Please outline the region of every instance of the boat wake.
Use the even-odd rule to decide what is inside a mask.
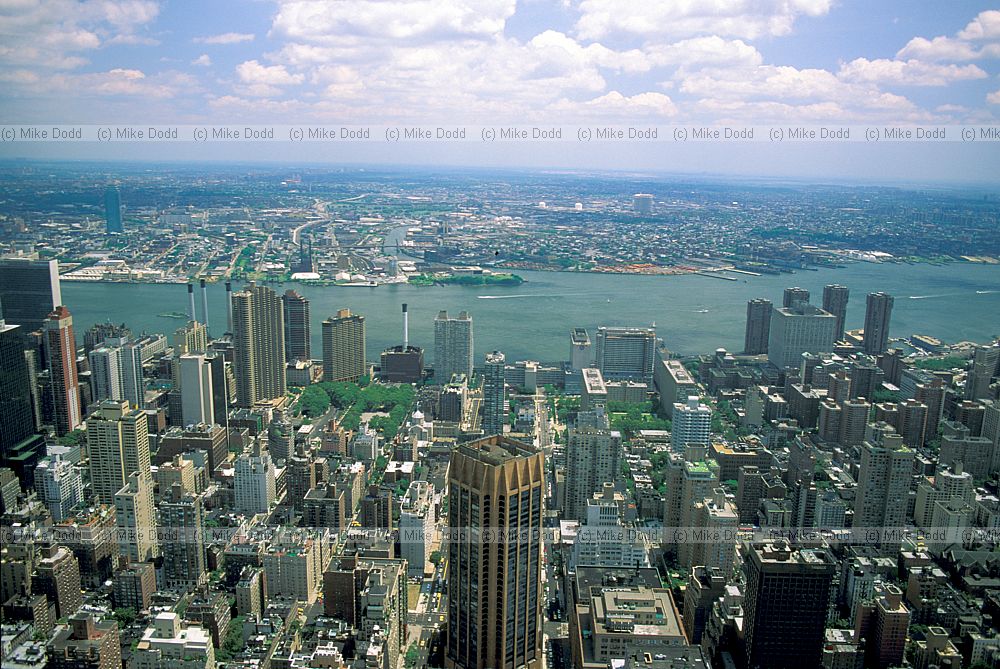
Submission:
[[[977,290],[976,293],[979,294],[991,294],[1000,293],[1000,290]]]
[[[572,293],[570,294],[526,294],[504,295],[481,295],[477,296],[477,299],[512,299],[533,298],[556,297],[579,295],[576,293]]]

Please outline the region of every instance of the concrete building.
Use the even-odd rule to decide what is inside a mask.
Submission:
[[[770,325],[772,313],[772,304],[770,300],[758,298],[748,301],[747,308],[744,348],[744,353],[752,355],[764,354],[768,352]]]
[[[597,329],[595,355],[595,366],[601,371],[604,378],[611,381],[624,380],[632,380],[652,384],[654,365],[656,358],[656,332],[654,327],[608,327],[602,326]]]
[[[512,536],[509,541],[486,541],[475,535],[448,538],[443,547],[448,556],[450,573],[446,586],[448,630],[445,664],[448,669],[484,669],[509,666],[539,669],[542,665],[542,576],[540,535],[542,528],[545,482],[543,453],[530,446],[498,435],[458,445],[452,452],[448,473],[449,527],[467,534],[474,528],[489,527]]]
[[[712,412],[708,406],[700,402],[700,398],[696,395],[687,396],[685,403],[678,402],[674,404],[672,415],[671,438],[671,448],[676,452],[681,452],[689,445],[696,444],[709,445],[710,439]]]
[[[907,637],[907,632],[911,617],[910,612],[903,603],[901,590],[894,584],[883,585],[879,584],[875,586],[875,598],[860,607],[855,626],[855,638],[866,638],[865,666],[881,669],[902,666]]]
[[[70,515],[70,510],[83,502],[83,481],[79,470],[70,461],[62,459],[58,454],[51,458],[46,458],[39,462],[35,469],[34,482],[36,491],[39,498],[52,515],[53,520],[57,522],[62,521]]]
[[[178,363],[181,387],[182,426],[188,426],[215,423],[215,415],[213,378],[210,360],[203,354],[181,354]]]
[[[686,398],[698,392],[696,381],[679,360],[659,359],[655,362],[654,384],[659,394],[660,405],[661,411],[665,412],[668,417],[672,417],[673,408],[675,403],[686,400]]]
[[[201,530],[204,526],[204,512],[202,496],[184,493],[180,485],[175,483],[166,497],[158,506],[158,522],[167,538],[176,533],[178,541],[166,540],[161,545],[165,586],[183,592],[193,590],[207,581],[205,542]]]
[[[286,390],[285,364],[284,319],[282,299],[274,291],[251,282],[245,289],[232,293],[234,361],[237,401],[241,407],[251,408],[259,402],[267,402],[284,397]]]
[[[634,528],[623,523],[621,510],[623,503],[620,493],[616,496],[613,484],[605,483],[602,491],[597,493],[587,502],[585,518],[578,529],[567,564],[568,570],[574,572],[579,565],[611,568],[650,567],[649,541]]]
[[[913,469],[914,451],[904,445],[902,438],[895,434],[888,434],[878,441],[866,441],[861,448],[861,459],[854,510],[854,527],[865,528],[902,528],[906,523],[908,499]],[[880,546],[889,547],[893,542],[880,540]]]
[[[366,355],[366,329],[364,316],[353,314],[347,308],[338,311],[336,316],[328,318],[322,325],[323,357],[323,381],[348,382],[356,382],[367,374]]]
[[[132,655],[132,666],[136,669],[211,669],[215,666],[214,649],[211,635],[201,626],[182,623],[176,612],[160,612],[155,615],[150,626],[146,628]]]
[[[114,504],[115,494],[126,484],[131,473],[136,472],[146,478],[151,478],[148,422],[145,413],[139,409],[130,407],[128,402],[107,400],[99,403],[96,410],[87,420],[87,442],[90,459],[91,484],[95,495],[99,501],[105,504]]]
[[[148,562],[158,555],[156,530],[157,526],[153,490],[153,482],[149,475],[143,475],[133,470],[128,476],[126,484],[115,494],[114,499],[117,526],[119,531],[119,552],[131,562]]]
[[[780,369],[799,367],[803,353],[821,353],[833,351],[835,338],[836,317],[829,313],[805,302],[795,301],[791,307],[773,308],[769,335],[768,360]]]
[[[824,285],[823,294],[822,309],[835,316],[836,320],[835,333],[836,340],[839,341],[844,337],[847,308],[849,297],[849,289],[845,286],[837,284]]]
[[[82,418],[81,396],[76,363],[76,342],[74,333],[72,316],[66,306],[57,306],[49,315],[44,323],[44,342],[49,363],[49,388],[54,425],[57,436],[61,436],[81,426]]]
[[[869,293],[866,300],[866,308],[863,343],[864,352],[870,355],[879,355],[885,353],[888,347],[891,314],[894,300],[892,296],[881,292]]]
[[[585,520],[587,511],[587,506],[594,494],[602,490],[604,483],[614,483],[620,475],[622,451],[622,437],[619,431],[611,430],[607,413],[600,406],[596,410],[579,412],[574,424],[568,431],[566,451],[565,500],[564,519]]]
[[[244,453],[236,460],[234,477],[235,509],[250,515],[268,512],[271,506],[276,500],[275,467],[269,453],[255,445],[252,451]]]
[[[263,564],[269,596],[300,600],[311,604],[316,600],[323,573],[330,559],[329,551],[328,536],[303,538],[289,537],[281,537],[269,546],[263,557]]]
[[[439,384],[448,383],[454,374],[462,374],[472,379],[474,354],[473,318],[464,310],[456,317],[449,317],[447,311],[440,311],[434,319],[434,334],[435,348],[434,371],[435,377]]]
[[[47,645],[48,669],[120,669],[122,665],[122,658],[118,625],[114,620],[109,619],[97,620],[92,613],[78,613],[70,617],[69,625],[60,625]]]
[[[400,556],[408,562],[408,577],[423,577],[429,563],[432,542],[434,538],[435,517],[434,506],[434,486],[426,481],[412,481],[401,501],[399,524],[400,546]]]
[[[599,406],[606,407],[608,402],[608,390],[600,370],[595,368],[586,368],[581,371],[582,379],[582,389],[580,403],[580,411],[590,411]]]
[[[494,351],[485,355],[485,361],[483,386],[483,404],[481,424],[484,435],[503,434],[506,421],[506,389],[504,373],[505,357],[501,351]]]
[[[592,365],[593,361],[593,352],[589,335],[586,329],[582,328],[574,328],[570,334],[570,368],[574,371],[579,371]]]

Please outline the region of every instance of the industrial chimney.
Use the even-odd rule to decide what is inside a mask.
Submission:
[[[189,299],[190,321],[197,321],[196,315],[194,291],[194,287],[192,283],[187,284]]]
[[[405,353],[408,349],[408,317],[407,304],[403,302],[402,306],[403,326],[403,352]]]
[[[209,326],[208,296],[206,282],[204,278],[201,278],[200,284],[202,295],[204,318],[204,323],[207,333]]]

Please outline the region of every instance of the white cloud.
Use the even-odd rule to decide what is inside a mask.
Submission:
[[[1000,39],[1000,10],[988,10],[982,12],[974,19],[961,31],[957,34],[960,38],[970,40],[995,39]]]
[[[678,110],[671,98],[663,94],[655,92],[646,92],[627,97],[616,91],[612,91],[607,94],[587,101],[583,104],[590,110],[600,110],[611,111],[617,114],[650,113],[657,116],[668,117],[677,116]]]
[[[241,33],[230,32],[226,33],[208,36],[196,37],[192,42],[213,45],[229,45],[252,41],[255,39],[255,35],[250,33]]]
[[[236,71],[239,78],[243,83],[273,85],[278,86],[300,84],[303,80],[303,75],[289,73],[284,66],[279,65],[271,66],[263,66],[256,59],[244,62],[237,66]]]
[[[951,64],[947,65],[921,62],[913,59],[905,61],[882,59],[871,60],[859,58],[841,65],[838,75],[844,80],[880,84],[890,84],[920,86],[943,86],[956,81],[970,80],[986,78],[988,74],[974,64],[962,66]]]
[[[206,67],[211,66],[212,62],[210,57],[206,54],[201,54],[199,57],[191,61],[192,66],[193,65]]]
[[[647,37],[717,35],[753,39],[764,36],[778,36],[790,33],[797,18],[804,16],[818,17],[829,12],[833,0],[661,0],[654,2],[623,2],[619,0],[582,0],[578,6],[580,17],[576,24],[576,32],[581,38],[598,39],[614,34],[638,35]]]
[[[1000,105],[1000,88],[998,90],[988,94],[986,97],[987,102],[991,104],[995,104]]]
[[[298,41],[335,43],[344,35],[362,36],[377,39],[429,41],[440,39],[475,38],[483,39],[501,35],[507,19],[515,13],[516,0],[348,0],[332,3],[321,0],[289,0],[282,3],[273,24],[272,32]]]
[[[948,37],[939,36],[929,40],[922,37],[914,37],[901,49],[896,54],[896,58],[917,58],[932,61],[959,61],[972,60],[978,57],[977,51],[970,43]]]
[[[718,66],[731,65],[753,66],[762,64],[763,57],[757,49],[741,40],[727,40],[715,35],[711,36],[693,38],[669,44],[657,44],[647,47],[650,61],[657,66],[679,66],[684,68],[693,69],[708,65]]]

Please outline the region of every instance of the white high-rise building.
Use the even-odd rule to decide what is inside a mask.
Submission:
[[[133,471],[128,477],[128,481],[114,496],[117,526],[121,533],[119,540],[119,549],[121,554],[127,557],[130,562],[146,562],[157,555],[156,518],[152,479]]]
[[[876,441],[865,441],[861,449],[861,459],[854,510],[854,528],[902,528],[906,522],[910,485],[913,474],[914,451],[904,445],[902,437],[889,432]],[[899,541],[879,541],[881,545],[898,545]]]
[[[798,368],[801,363],[803,353],[817,353],[832,352],[836,338],[837,317],[804,301],[798,300],[788,307],[774,307],[770,323],[768,347],[768,360],[779,368],[793,367]]]
[[[432,484],[426,481],[415,480],[411,482],[401,503],[399,527],[401,557],[407,560],[409,577],[422,577],[429,562],[431,544],[434,538],[435,517],[433,500],[434,488]]]
[[[90,459],[91,484],[93,492],[102,503],[114,505],[114,496],[126,484],[131,473],[136,472],[151,479],[150,458],[147,417],[143,411],[129,406],[127,401],[104,400],[98,404],[98,409],[87,418],[87,441]]]
[[[51,514],[54,521],[58,522],[67,518],[71,508],[83,502],[83,483],[81,474],[69,460],[63,460],[59,454],[52,458],[47,458],[40,461],[35,468],[34,481],[37,494]]]
[[[449,317],[447,311],[440,311],[434,321],[435,355],[434,365],[435,377],[440,384],[448,383],[454,374],[464,374],[467,379],[472,379],[474,352],[473,321],[468,312],[463,311],[455,318]]]
[[[213,384],[210,360],[203,354],[186,354],[179,357],[179,372],[181,380],[181,397],[182,419],[185,426],[204,424],[212,424],[214,420]]]
[[[605,483],[614,483],[620,475],[622,451],[622,437],[619,431],[611,429],[607,415],[603,406],[597,406],[591,411],[582,411],[577,414],[576,422],[569,430],[566,450],[565,501],[565,519],[585,520],[589,502],[595,493],[601,491]]]
[[[701,403],[699,397],[694,394],[687,397],[686,403],[674,403],[673,408],[671,439],[672,449],[676,452],[682,452],[688,445],[695,444],[709,445],[710,439],[712,411],[708,406]]]
[[[124,400],[124,393],[122,379],[121,349],[117,347],[111,347],[103,345],[89,352],[89,360],[91,371],[91,387],[94,401],[107,400]]]
[[[605,381],[632,380],[652,384],[653,380],[654,362],[656,358],[656,327],[599,327],[596,336],[596,355],[595,366],[601,371]]]
[[[276,497],[275,469],[272,459],[268,453],[255,448],[256,452],[243,454],[236,460],[234,481],[236,509],[249,514],[266,513]]]
[[[568,562],[569,569],[573,570],[580,565],[612,568],[616,567],[633,568],[650,566],[649,555],[649,540],[632,528],[628,528],[621,522],[621,499],[616,499],[614,485],[606,484],[601,492],[587,501],[584,521],[579,527]]]

